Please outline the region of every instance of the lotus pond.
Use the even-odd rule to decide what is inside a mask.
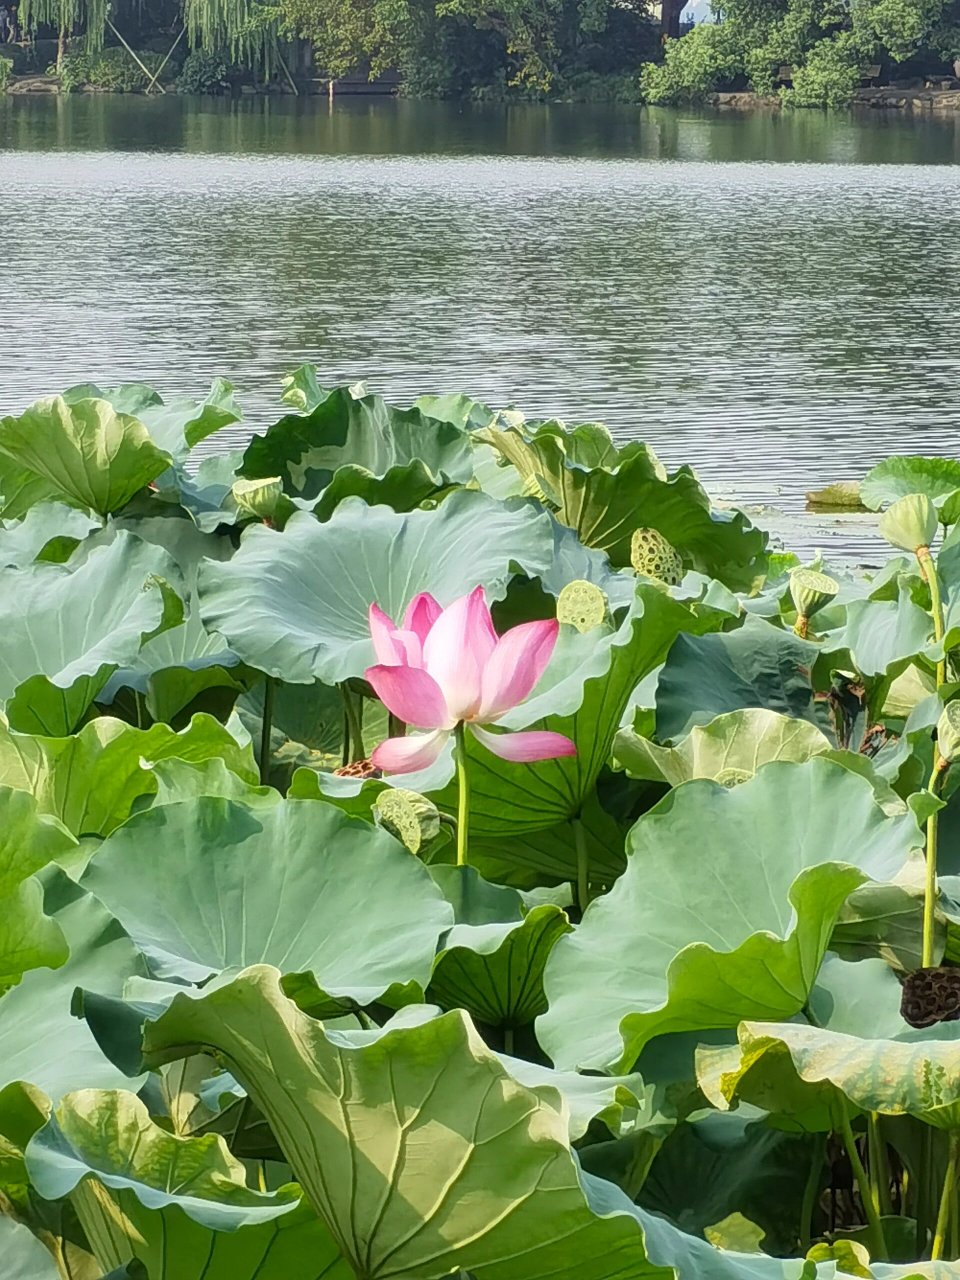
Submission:
[[[669,474],[645,444],[616,447],[602,425],[537,421],[454,394],[397,409],[359,385],[326,389],[308,366],[287,378],[276,413],[240,452],[210,454],[216,433],[241,421],[232,386],[216,380],[205,399],[167,401],[146,385],[75,387],[0,422],[0,808],[0,1275],[9,1280],[619,1280],[799,1280],[960,1276],[960,768],[960,461],[899,456],[874,468],[858,486],[892,552],[873,575],[775,550],[740,511],[715,508],[688,467]]]

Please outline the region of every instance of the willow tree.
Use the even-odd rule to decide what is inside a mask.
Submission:
[[[105,30],[109,15],[111,0],[20,0],[19,13],[20,24],[25,31],[35,32],[39,26],[48,25],[57,31],[58,38],[57,69],[61,70],[67,37],[78,28],[83,31],[89,47],[95,49],[102,47]]]
[[[276,61],[281,60],[278,47],[278,26],[275,10],[253,0],[183,0],[183,20],[191,46],[226,53],[233,62],[260,67],[268,75]]]

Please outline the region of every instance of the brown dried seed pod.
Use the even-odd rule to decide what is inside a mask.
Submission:
[[[901,1015],[911,1026],[919,1029],[939,1023],[960,1020],[960,968],[951,965],[917,970],[907,976],[903,985],[901,1001]]]

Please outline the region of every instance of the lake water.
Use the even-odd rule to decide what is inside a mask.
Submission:
[[[234,379],[256,428],[276,417],[279,377],[302,361],[316,362],[325,381],[359,379],[400,403],[426,391],[466,390],[497,407],[515,403],[529,414],[606,421],[618,439],[647,439],[670,466],[691,462],[713,493],[775,508],[755,517],[803,551],[816,544],[855,558],[876,558],[864,520],[799,521],[804,491],[837,478],[856,478],[889,452],[960,453],[960,116],[916,121],[883,115],[667,113],[623,107],[466,107],[396,101],[240,100],[0,97],[0,173],[3,213],[0,409],[15,409],[77,381],[148,380],[165,393],[201,392],[215,373]]]

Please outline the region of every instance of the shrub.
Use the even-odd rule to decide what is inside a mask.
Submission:
[[[861,56],[855,43],[847,32],[837,37],[822,40],[812,48],[804,64],[795,68],[792,88],[783,92],[783,100],[792,106],[838,108],[848,106],[859,83]]]
[[[6,57],[0,56],[0,93],[5,92],[14,64],[12,60]]]
[[[186,59],[175,83],[179,94],[217,94],[229,87],[227,64],[220,55],[201,50],[193,50]]]
[[[703,23],[681,39],[667,41],[665,48],[665,57],[663,63],[647,63],[641,68],[640,83],[645,100],[654,104],[671,104],[697,101],[709,93],[730,83],[744,72],[742,52],[731,29],[724,24]]]
[[[139,92],[147,87],[148,77],[124,48],[115,47],[92,52],[81,49],[69,51],[65,57],[59,73],[62,91],[68,92],[87,87],[109,92]],[[160,65],[161,59],[159,53],[145,52],[137,55],[151,73]]]

